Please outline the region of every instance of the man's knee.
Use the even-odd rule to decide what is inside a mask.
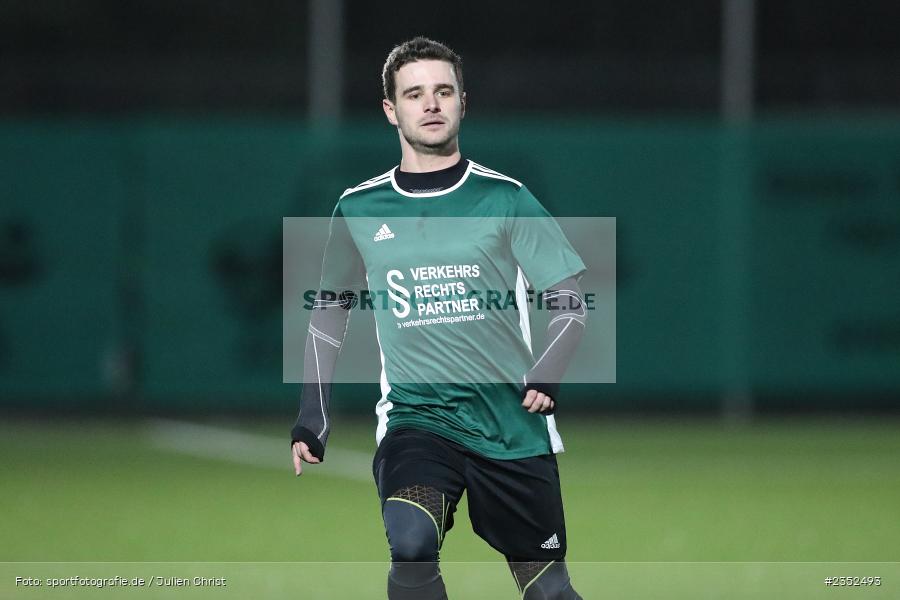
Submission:
[[[541,562],[537,561],[522,561],[510,560],[509,565],[524,600],[583,600],[573,588],[564,561]]]
[[[391,498],[384,503],[383,516],[391,554],[392,562],[437,562],[440,545],[439,531],[434,519],[423,507],[409,502]]]
[[[383,516],[391,553],[392,564],[388,579],[388,597],[392,600],[446,600],[446,592],[437,562],[441,538],[440,526],[433,516],[421,505],[403,498],[391,497],[384,503]]]

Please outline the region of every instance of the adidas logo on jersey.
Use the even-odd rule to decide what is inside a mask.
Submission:
[[[390,230],[386,224],[383,224],[373,237],[374,241],[376,242],[394,238],[395,234]]]
[[[546,549],[559,549],[560,545],[557,534],[555,532],[548,540],[541,544],[541,548]]]

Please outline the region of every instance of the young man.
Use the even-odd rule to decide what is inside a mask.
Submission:
[[[374,312],[382,361],[382,397],[376,406],[378,448],[372,465],[393,563],[387,581],[390,600],[439,600],[447,597],[438,565],[439,550],[463,491],[467,491],[470,516],[475,532],[506,557],[523,599],[580,599],[571,585],[565,564],[566,534],[555,453],[563,450],[553,414],[559,382],[581,336],[586,317],[577,280],[586,267],[547,212],[520,182],[461,157],[457,136],[466,107],[461,58],[443,44],[419,37],[393,48],[383,68],[384,114],[400,135],[400,166],[345,191],[335,210],[325,253],[320,293],[311,312],[299,416],[291,435],[295,474],[302,474],[302,462],[321,463],[329,431],[328,406],[332,373],[346,331],[349,309],[358,302],[372,304],[368,291],[386,291],[387,306]],[[550,342],[541,354],[532,352],[525,290],[530,286],[552,313],[547,338]],[[500,302],[507,290],[516,298],[511,308]]]

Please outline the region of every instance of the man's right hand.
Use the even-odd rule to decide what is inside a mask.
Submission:
[[[299,441],[292,443],[292,455],[296,476],[300,476],[302,473],[302,461],[305,461],[311,464],[316,464],[321,463],[319,459],[312,455],[307,445],[304,442]]]

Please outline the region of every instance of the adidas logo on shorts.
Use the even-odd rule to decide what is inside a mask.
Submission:
[[[546,549],[559,549],[560,545],[557,534],[555,532],[548,540],[541,544],[541,548]]]
[[[390,230],[386,224],[383,224],[373,237],[374,241],[376,242],[394,238],[395,234]]]

